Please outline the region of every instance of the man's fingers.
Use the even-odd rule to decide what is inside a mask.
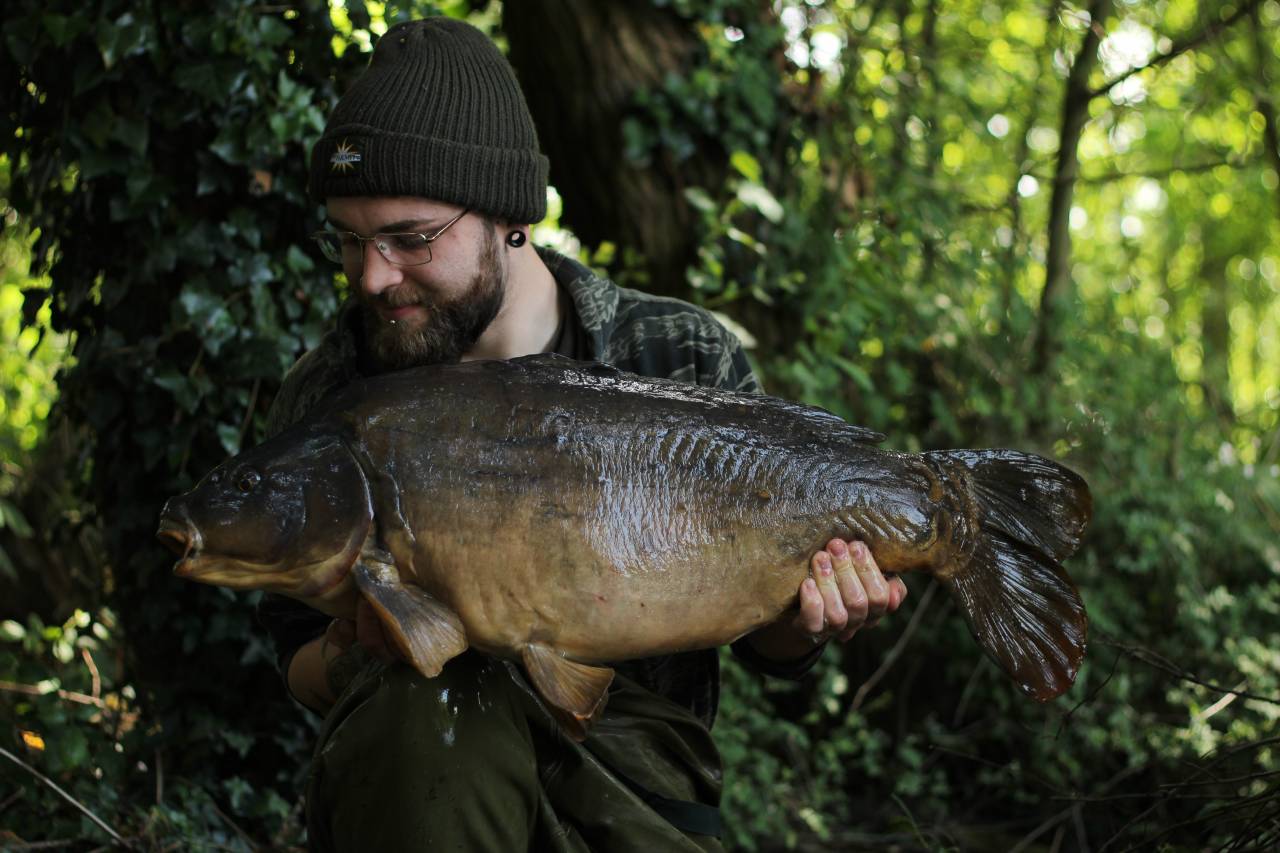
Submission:
[[[842,630],[839,636],[846,639],[852,636],[852,632],[863,626],[868,616],[868,597],[854,566],[848,544],[840,539],[833,539],[827,545],[826,550],[833,556],[833,566],[841,596],[847,615],[846,623],[837,627]]]
[[[800,591],[800,609],[795,623],[800,630],[809,635],[817,635],[822,632],[824,612],[823,600],[816,583],[812,578],[806,578],[802,583]]]
[[[895,612],[902,604],[908,594],[908,590],[905,584],[900,577],[895,575],[888,578],[890,594],[890,600],[888,608],[889,613]]]
[[[868,604],[868,624],[874,624],[888,611],[890,596],[888,583],[879,569],[865,544],[861,542],[853,542],[850,549],[854,565],[867,596]]]
[[[825,551],[819,551],[814,556],[811,563],[811,569],[821,595],[823,607],[823,624],[819,630],[839,631],[843,629],[848,620],[848,613],[841,598],[841,591],[837,583],[832,555]]]

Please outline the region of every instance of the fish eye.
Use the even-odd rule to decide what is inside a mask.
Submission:
[[[261,479],[259,474],[255,471],[250,470],[242,474],[237,484],[237,488],[243,493],[249,493],[257,486]]]

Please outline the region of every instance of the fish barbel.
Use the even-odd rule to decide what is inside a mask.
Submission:
[[[353,383],[324,401],[299,425],[222,464],[164,508],[158,536],[181,555],[175,573],[205,583],[286,594],[334,616],[352,618],[359,595],[368,599],[406,659],[428,678],[467,647],[523,662],[536,688],[573,734],[580,737],[600,709],[613,672],[604,663],[722,645],[772,621],[794,606],[813,553],[834,537],[863,540],[884,572],[930,572],[952,593],[981,647],[1031,696],[1046,701],[1071,686],[1084,653],[1085,607],[1060,562],[1076,550],[1091,516],[1091,497],[1084,479],[1052,460],[1012,450],[953,450],[908,454],[877,448],[880,436],[820,409],[762,395],[748,395],[625,374],[609,366],[541,355],[402,371]]]

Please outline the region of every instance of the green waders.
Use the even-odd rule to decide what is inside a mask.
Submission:
[[[316,851],[606,851],[622,853],[721,851],[717,826],[721,779],[720,760],[707,728],[688,711],[622,677],[616,677],[604,714],[583,744],[567,739],[514,665],[469,652],[449,662],[437,678],[425,679],[405,665],[370,664],[354,679],[325,720],[315,754],[307,798],[310,846]]]

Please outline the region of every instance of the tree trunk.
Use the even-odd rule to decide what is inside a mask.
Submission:
[[[1078,144],[1088,117],[1088,109],[1092,96],[1088,86],[1089,75],[1096,63],[1103,30],[1103,22],[1110,13],[1113,0],[1092,0],[1089,9],[1090,22],[1068,78],[1062,111],[1060,141],[1050,206],[1049,237],[1046,259],[1046,277],[1033,347],[1031,374],[1037,377],[1047,377],[1053,353],[1057,307],[1071,289],[1071,244],[1069,219],[1075,184],[1079,171]]]
[[[703,45],[692,24],[669,10],[634,0],[522,0],[503,4],[503,27],[509,41],[509,57],[519,76],[545,152],[551,161],[551,180],[563,198],[563,221],[589,248],[611,240],[621,253],[631,249],[642,254],[647,291],[669,295],[687,294],[684,273],[697,249],[695,213],[684,199],[683,191],[693,185],[716,188],[724,181],[726,156],[720,144],[703,136],[692,155],[679,162],[664,148],[659,161],[641,167],[628,161],[622,124],[633,112],[636,93],[660,86],[667,75],[683,75],[695,61]]]
[[[1235,417],[1230,372],[1231,340],[1230,317],[1232,302],[1225,271],[1226,259],[1206,255],[1202,260],[1198,277],[1204,289],[1201,310],[1201,329],[1202,357],[1200,383],[1208,407],[1216,416],[1226,433],[1234,423]]]
[[[1257,109],[1264,118],[1263,136],[1267,163],[1280,179],[1280,126],[1277,121],[1273,84],[1270,82],[1269,63],[1270,48],[1265,39],[1266,31],[1262,23],[1258,6],[1255,4],[1249,9],[1256,62],[1255,72],[1258,85],[1255,95]],[[1275,195],[1278,216],[1280,214],[1280,190]]]

